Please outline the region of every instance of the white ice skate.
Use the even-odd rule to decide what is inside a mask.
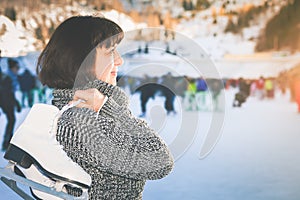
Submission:
[[[10,187],[21,196],[17,191],[15,182],[19,182],[30,187],[34,196],[40,199],[54,200],[63,199],[88,199],[88,190],[91,184],[91,177],[78,165],[71,160],[63,150],[61,145],[56,141],[55,137],[57,129],[57,120],[63,112],[74,105],[64,107],[61,111],[55,106],[43,104],[35,104],[32,108],[24,121],[14,134],[12,138],[9,146],[4,156],[10,162],[7,168],[3,169],[0,169],[1,180],[7,184],[14,187]],[[66,193],[66,187],[79,188],[82,192],[81,196],[75,197]],[[19,173],[12,173],[17,170]]]

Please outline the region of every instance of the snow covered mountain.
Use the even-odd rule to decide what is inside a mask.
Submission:
[[[172,1],[134,1],[123,1],[123,6],[125,9],[134,9],[135,7],[149,5],[154,6],[160,4],[157,8],[162,14],[172,10],[171,15],[178,18],[177,23],[174,27],[173,31],[185,36],[203,47],[211,58],[225,66],[227,64],[223,61],[233,56],[241,56],[255,54],[255,48],[256,40],[269,19],[274,16],[287,1],[271,0],[255,0],[250,3],[245,0],[226,0],[210,1],[210,7],[198,11],[184,11],[182,8],[182,1],[175,3]],[[67,18],[74,15],[91,15],[100,12],[92,5],[88,5],[82,1],[81,3],[74,2],[72,5],[60,6],[53,4],[47,5],[43,5],[42,9],[35,11],[31,11],[26,7],[19,11],[15,21],[14,22],[4,16],[0,16],[0,48],[4,57],[17,57],[22,61],[21,65],[35,66],[34,59],[47,42],[50,36],[58,25]],[[229,19],[238,20],[238,14],[227,14],[230,13],[243,13],[256,6],[260,6],[268,4],[264,12],[258,14],[250,20],[248,26],[243,27],[239,33],[225,32]],[[126,31],[130,31],[139,28],[146,28],[147,24],[143,22],[136,22],[127,14],[114,10],[101,11],[103,15],[117,22]],[[172,51],[180,51],[181,46],[170,46]],[[230,66],[235,65],[234,69],[239,66],[240,59],[236,62],[230,62]],[[5,68],[6,66],[5,61],[2,60],[0,64]],[[265,59],[272,57],[270,53]],[[191,0],[195,5],[198,1]],[[34,67],[30,70],[34,72]],[[241,74],[244,70],[239,70]],[[169,8],[172,3],[172,9]],[[224,72],[228,74],[232,72]],[[26,55],[29,55],[29,60]]]
[[[6,16],[0,15],[0,48],[2,51],[2,56],[18,56],[26,54],[33,51],[40,51],[48,40],[50,36],[56,27],[63,21],[67,18],[76,15],[91,15],[100,13],[90,7],[83,7],[78,4],[74,5],[76,6],[55,7],[52,5],[41,10],[36,12],[30,12],[25,8],[15,22],[12,21],[8,18]],[[115,10],[105,11],[101,12],[104,16],[118,22],[125,31],[135,29],[137,25],[130,17],[126,15]]]
[[[203,42],[204,46],[207,46],[208,50],[217,48],[216,44],[221,45],[220,47],[224,46],[224,53],[233,53],[226,41],[230,40],[234,40],[245,45],[245,52],[238,51],[241,53],[253,53],[254,41],[249,42],[249,40],[257,37],[259,32],[264,26],[269,18],[274,15],[274,6],[269,9],[266,13],[262,13],[252,24],[250,28],[246,28],[242,31],[242,35],[223,34],[226,25],[228,21],[228,15],[225,15],[224,12],[237,12],[250,6],[262,5],[266,2],[281,2],[281,3],[286,1],[255,0],[250,3],[245,0],[229,0],[207,1],[211,4],[209,8],[199,11],[184,11],[182,7],[182,1],[170,1],[158,0],[146,1],[134,0],[130,1],[122,1],[123,7],[133,9],[138,9],[143,5],[157,6],[157,12],[165,13],[170,10],[172,17],[183,17],[173,29],[192,38],[200,38],[199,41],[210,41],[208,46],[207,42]],[[93,14],[101,12],[92,5],[87,5],[87,2],[81,1],[78,3],[75,2],[71,5],[67,5],[63,6],[54,4],[46,5],[43,4],[40,10],[32,11],[27,7],[18,10],[15,23],[11,21],[7,18],[1,15],[0,22],[0,46],[3,56],[18,56],[29,52],[41,50],[58,24],[70,16],[81,14]],[[118,22],[122,27],[126,31],[141,27],[148,26],[142,22],[135,22],[127,15],[114,10],[109,11],[101,11],[105,16]],[[198,0],[192,0],[191,3],[197,4]],[[216,40],[211,43],[212,39]]]

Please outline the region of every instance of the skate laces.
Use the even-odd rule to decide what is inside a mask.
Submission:
[[[85,101],[81,99],[77,100],[76,102],[69,104],[65,105],[59,112],[58,114],[59,116],[57,117],[60,117],[63,113],[64,112],[69,109],[76,106],[81,103]]]

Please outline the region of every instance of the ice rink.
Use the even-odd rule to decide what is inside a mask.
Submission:
[[[190,147],[181,157],[176,160],[174,168],[170,175],[163,179],[154,181],[148,181],[145,188],[143,200],[173,200],[177,199],[192,200],[204,199],[209,200],[296,200],[300,199],[299,185],[300,181],[300,144],[300,115],[296,111],[296,104],[289,102],[289,95],[276,94],[275,99],[271,100],[266,99],[261,101],[252,96],[241,108],[232,108],[234,90],[226,90],[226,100],[225,115],[221,137],[212,152],[205,159],[199,159],[199,154],[205,133],[210,126],[211,112],[190,112],[188,116],[192,118],[197,116],[200,125],[195,139]],[[179,99],[176,100],[177,115],[166,116],[162,107],[163,99],[159,97],[154,100],[149,101],[148,107],[149,113],[146,119],[158,131],[168,144],[175,138],[180,125],[183,110]],[[14,200],[21,199],[0,181],[1,199]],[[140,111],[138,94],[131,97],[133,113],[138,115]],[[20,124],[29,109],[28,108],[17,114],[16,128]],[[6,119],[2,113],[0,120],[0,133],[3,134]],[[6,163],[1,152],[0,158],[0,166],[4,167]]]

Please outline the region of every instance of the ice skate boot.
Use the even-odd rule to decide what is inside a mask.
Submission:
[[[72,161],[63,150],[61,145],[57,141],[55,137],[57,129],[57,121],[60,116],[68,107],[64,107],[61,111],[55,106],[44,104],[35,104],[32,108],[24,121],[14,134],[12,138],[9,146],[4,156],[4,158],[17,165],[23,173],[26,178],[43,185],[53,188],[58,192],[65,191],[66,186],[81,188],[84,194],[87,195],[87,191],[91,183],[91,177],[77,164]],[[41,199],[63,199],[32,189],[34,195]]]

